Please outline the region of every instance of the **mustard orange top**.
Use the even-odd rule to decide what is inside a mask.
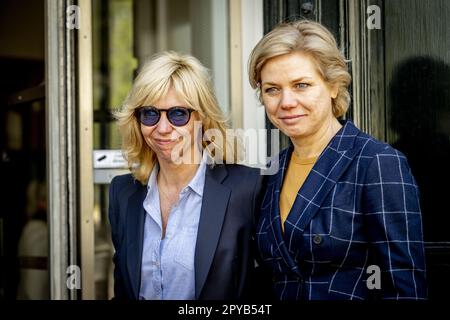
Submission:
[[[299,158],[293,151],[290,161],[284,180],[281,191],[280,196],[280,214],[282,229],[284,233],[284,223],[286,220],[296,198],[297,194],[307,177],[318,157],[306,158]]]

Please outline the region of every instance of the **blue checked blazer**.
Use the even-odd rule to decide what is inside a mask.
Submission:
[[[257,228],[257,243],[262,260],[272,273],[275,295],[280,299],[334,299],[425,299],[427,295],[421,213],[419,202],[419,191],[406,159],[402,153],[362,132],[352,122],[347,121],[321,154],[300,190],[285,223],[285,234],[282,233],[279,208],[279,197],[284,177],[293,149],[292,145],[281,152],[278,157],[279,171],[268,178],[262,203],[260,219]],[[381,289],[375,289],[368,284],[376,283],[371,276],[377,274],[367,268],[372,265],[379,266]]]

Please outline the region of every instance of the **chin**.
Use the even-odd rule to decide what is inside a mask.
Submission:
[[[283,133],[290,138],[295,138],[293,139],[301,138],[305,136],[305,133],[297,130],[286,130],[284,131],[282,130]]]
[[[163,160],[167,162],[171,162],[171,150],[162,150],[164,151],[159,150],[156,154],[158,159]]]

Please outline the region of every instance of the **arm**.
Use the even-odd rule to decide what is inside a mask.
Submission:
[[[255,300],[275,300],[276,298],[272,289],[272,272],[265,265],[260,256],[256,239],[256,231],[261,209],[261,206],[264,195],[266,182],[267,182],[267,176],[265,175],[258,174],[253,196],[252,206],[253,210],[253,225],[251,249],[253,262],[255,267],[252,271],[250,279],[251,293],[251,298]]]
[[[120,236],[118,233],[119,227],[119,222],[117,210],[117,201],[115,191],[115,185],[117,180],[114,178],[111,182],[109,189],[109,217],[111,228],[111,233],[112,241],[114,246],[115,252],[113,256],[114,270],[114,295],[113,299],[125,299],[125,292],[121,275],[117,262],[117,252],[120,245]]]
[[[381,270],[381,289],[380,294],[383,299],[426,299],[427,293],[425,274],[425,263],[421,213],[419,201],[419,191],[406,159],[403,154],[392,148],[388,148],[376,155],[371,162],[366,174],[366,178],[363,184],[363,211],[366,216],[368,237],[370,244],[369,258],[371,263],[379,266]]]

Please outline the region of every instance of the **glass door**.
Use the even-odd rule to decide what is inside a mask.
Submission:
[[[443,0],[433,0],[427,1],[413,0],[379,1],[346,1],[349,12],[349,30],[353,55],[352,60],[354,83],[354,103],[355,121],[365,130],[381,140],[386,141],[405,154],[419,186],[422,213],[430,299],[441,299],[450,297],[447,289],[450,285],[450,232],[448,228],[450,221],[450,209],[446,200],[449,193],[450,170],[448,164],[450,160],[450,50],[450,23],[447,17],[450,15],[450,2]],[[371,29],[366,27],[367,9],[370,4],[378,14],[379,26]]]
[[[0,2],[0,89],[0,175],[2,182],[0,189],[0,300],[29,299],[50,299],[49,251],[49,238],[46,154],[46,121],[44,1],[40,0],[32,2],[5,0]]]

